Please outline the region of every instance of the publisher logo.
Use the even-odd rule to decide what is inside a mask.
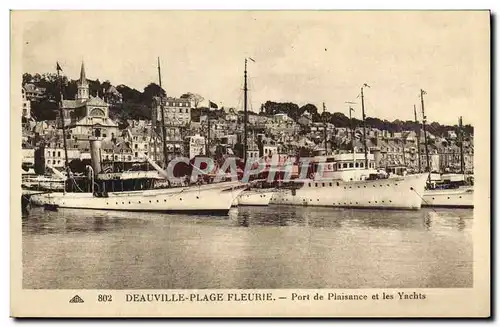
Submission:
[[[80,296],[76,295],[71,299],[70,299],[69,303],[84,303],[83,299]]]

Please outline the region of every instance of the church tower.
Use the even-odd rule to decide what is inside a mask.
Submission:
[[[81,69],[80,78],[77,82],[77,91],[76,100],[84,100],[84,101],[89,99],[89,86],[85,73],[84,63],[82,61]]]

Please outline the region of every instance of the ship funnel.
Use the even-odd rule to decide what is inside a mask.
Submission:
[[[90,141],[90,149],[91,161],[91,165],[94,171],[95,175],[99,174],[102,170],[101,165],[101,140],[97,138],[91,138]]]

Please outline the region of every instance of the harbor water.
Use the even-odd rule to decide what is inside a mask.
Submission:
[[[22,220],[23,244],[23,287],[29,289],[204,289],[233,288],[240,289],[293,288],[445,288],[472,287],[473,251],[471,231],[474,222],[472,209],[424,209],[416,211],[382,210],[364,210],[281,206],[232,208],[228,216],[206,216],[61,209],[57,211],[46,211],[42,208],[34,208]]]

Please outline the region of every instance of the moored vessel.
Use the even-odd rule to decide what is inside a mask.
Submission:
[[[356,208],[410,209],[420,209],[425,186],[428,174],[420,174],[388,178],[383,178],[373,167],[373,155],[369,156],[370,160],[368,170],[364,166],[364,161],[361,154],[340,154],[326,157],[322,164],[323,174],[314,173],[315,178],[293,180],[285,185],[276,192],[271,200],[271,204],[313,206],[345,207]]]

